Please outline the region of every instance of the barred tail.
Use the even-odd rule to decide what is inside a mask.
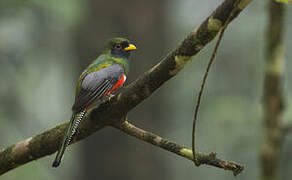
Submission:
[[[64,137],[62,143],[60,145],[58,152],[54,161],[52,165],[54,167],[58,167],[60,164],[64,153],[66,148],[69,144],[71,140],[72,137],[76,131],[80,122],[83,118],[86,112],[86,110],[85,110],[75,114],[73,114],[70,121],[66,131],[64,135]]]

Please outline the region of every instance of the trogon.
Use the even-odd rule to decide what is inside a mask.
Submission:
[[[114,38],[109,40],[103,53],[86,68],[80,76],[77,83],[75,97],[75,101],[72,108],[73,113],[69,124],[65,132],[64,137],[52,166],[57,167],[60,165],[62,157],[66,148],[69,144],[71,139],[75,132],[80,122],[86,114],[88,110],[100,101],[106,96],[110,96],[112,92],[122,87],[126,80],[127,75],[129,68],[129,58],[131,51],[135,50],[136,46],[130,43],[128,39],[122,38]]]

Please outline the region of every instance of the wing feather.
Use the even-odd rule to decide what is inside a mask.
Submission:
[[[93,103],[101,99],[107,91],[111,89],[123,75],[124,71],[122,67],[117,64],[115,64],[111,66],[89,74],[85,76],[82,82],[81,87],[75,98],[75,102],[72,108],[73,112],[80,112]]]

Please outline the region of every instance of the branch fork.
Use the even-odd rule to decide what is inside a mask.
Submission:
[[[148,97],[156,90],[175,75],[188,64],[197,53],[207,44],[214,39],[226,21],[233,9],[237,8],[231,21],[253,0],[240,0],[239,4],[235,6],[236,0],[225,0],[203,23],[194,31],[189,34],[176,49],[163,58],[164,59],[128,86],[124,88],[119,94],[111,98],[111,100],[103,103],[97,108],[92,109],[85,120],[81,122],[77,133],[70,143],[74,143],[85,138],[108,125],[113,126],[130,135],[159,147],[193,161],[193,154],[192,150],[134,126],[127,121],[123,121],[126,114]],[[68,123],[64,123],[46,131],[10,146],[0,151],[0,175],[31,161],[50,155],[57,151],[58,147]],[[235,176],[242,171],[244,167],[233,162],[220,159],[216,157],[216,153],[204,154],[206,153],[196,152],[196,157],[201,164],[213,166],[233,171]]]

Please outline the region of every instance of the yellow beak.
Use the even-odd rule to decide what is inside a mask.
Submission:
[[[131,44],[129,44],[129,46],[125,48],[124,49],[124,50],[129,51],[129,50],[133,50],[137,49],[135,45]]]

